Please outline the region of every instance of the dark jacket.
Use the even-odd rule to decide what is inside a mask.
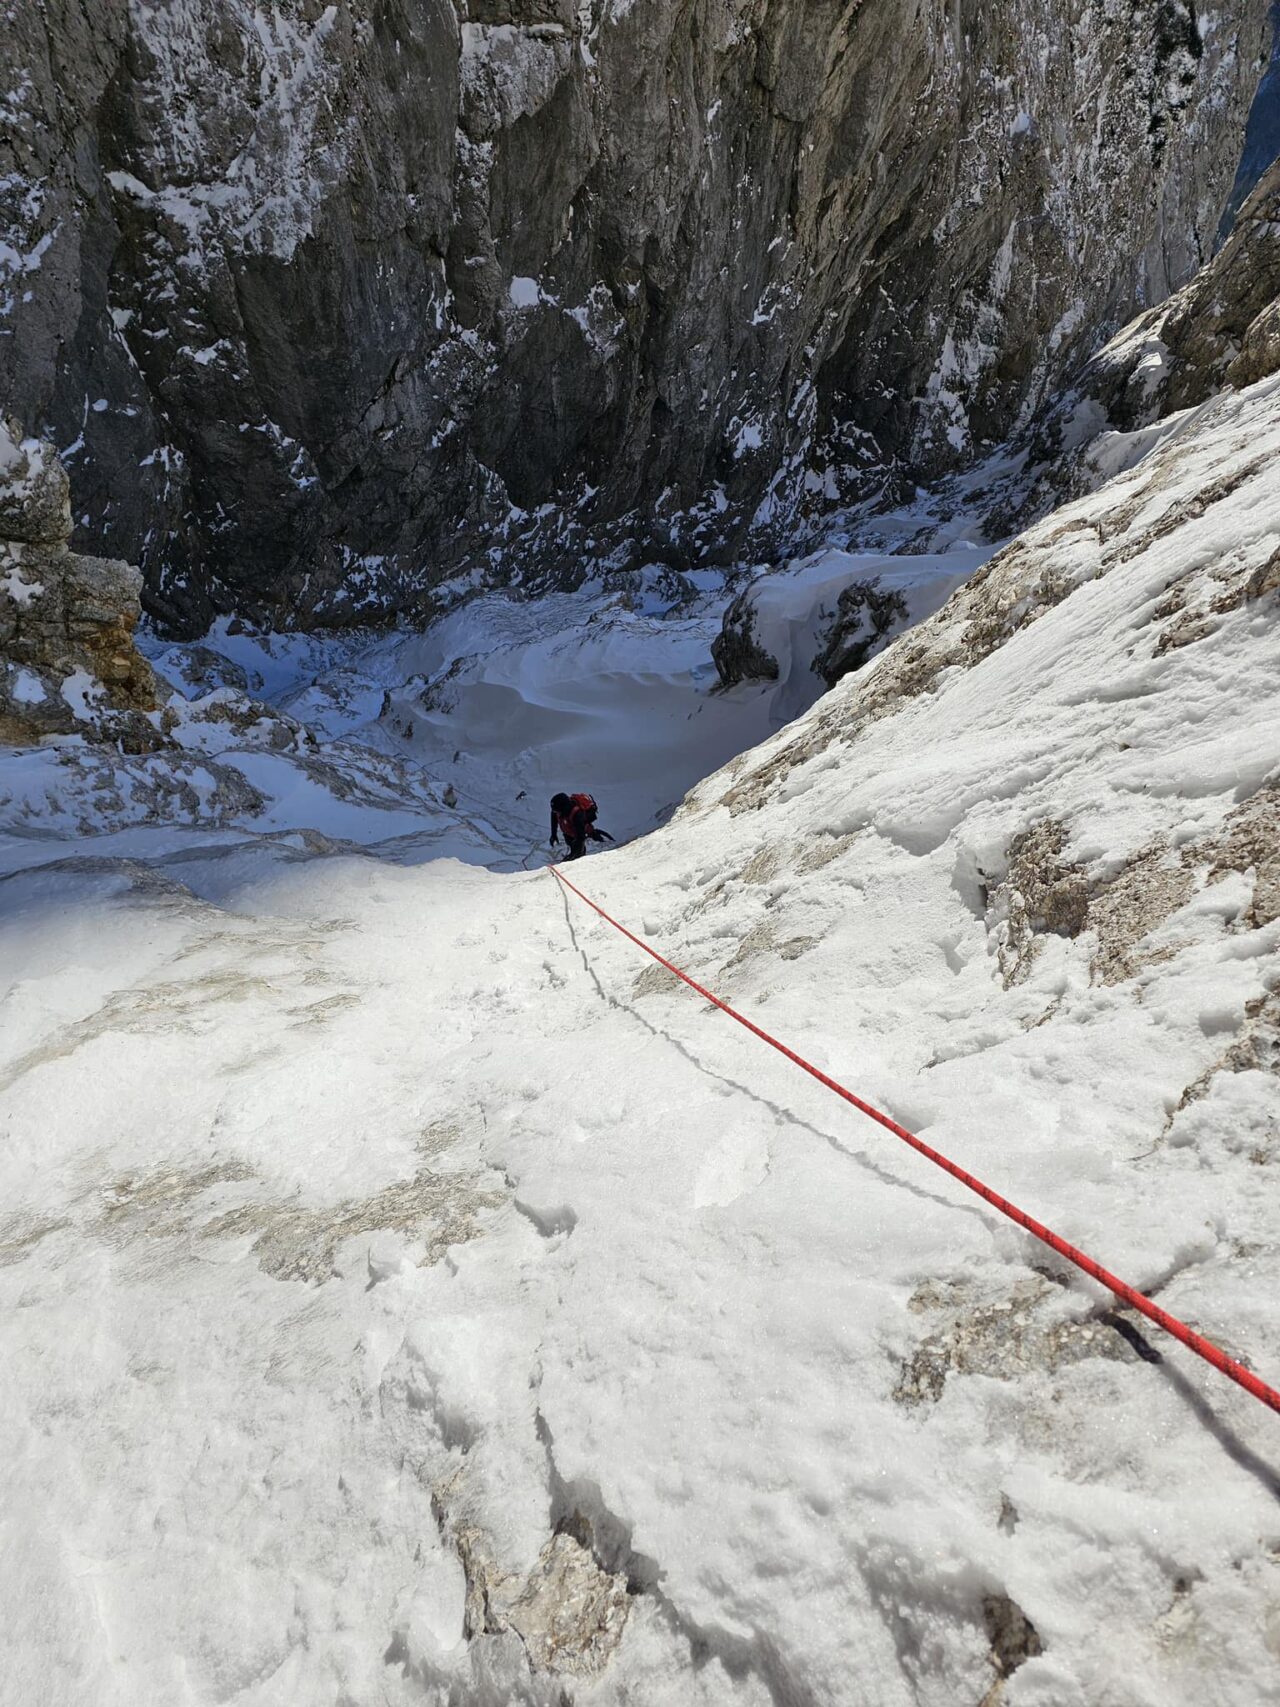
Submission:
[[[601,842],[607,839],[607,834],[598,830],[593,822],[594,808],[589,796],[577,795],[569,797],[569,809],[561,811],[551,808],[550,839],[553,846],[557,841],[557,829],[563,836],[566,844],[572,851],[576,846],[581,848],[589,837],[593,842]]]

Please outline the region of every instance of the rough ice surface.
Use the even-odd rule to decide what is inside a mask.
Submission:
[[[1142,458],[987,561],[947,602],[784,728],[781,697],[800,677],[714,693],[705,649],[723,578],[584,589],[578,604],[472,603],[425,638],[279,639],[217,629],[202,648],[151,648],[182,697],[170,708],[175,752],[133,759],[71,737],[0,760],[0,1107],[4,1694],[15,1702],[438,1703],[864,1704],[868,1707],[1229,1707],[1280,1700],[1280,1458],[1274,1418],[677,984],[536,869],[550,787],[591,787],[621,844],[573,868],[590,893],[712,988],[1275,1381],[1280,1372],[1275,1172],[1280,1165],[1280,570],[1280,379],[1172,420]]]

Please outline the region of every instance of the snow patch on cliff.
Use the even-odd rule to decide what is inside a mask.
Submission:
[[[122,171],[108,174],[114,190],[160,212],[187,235],[187,261],[199,263],[209,242],[226,240],[241,249],[287,262],[311,232],[317,207],[342,174],[345,148],[344,128],[337,116],[337,68],[325,49],[339,25],[339,6],[330,3],[309,19],[279,5],[268,7],[239,0],[230,7],[246,61],[258,69],[258,98],[249,132],[216,181],[206,179],[207,162],[219,154],[212,138],[223,116],[211,96],[230,76],[214,55],[202,0],[129,0],[132,26],[153,70],[152,99],[164,118],[155,133],[152,185]]]

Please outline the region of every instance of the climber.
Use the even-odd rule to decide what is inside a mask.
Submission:
[[[554,848],[557,844],[557,831],[562,832],[568,852],[567,859],[576,859],[584,855],[587,838],[597,842],[614,840],[611,835],[595,827],[597,808],[593,797],[584,793],[577,793],[571,796],[561,792],[551,797],[550,843]]]

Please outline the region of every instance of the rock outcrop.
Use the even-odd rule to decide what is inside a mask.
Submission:
[[[431,587],[458,575],[571,583],[587,562],[766,559],[808,508],[944,473],[1006,436],[1115,329],[1189,278],[1211,250],[1262,58],[1268,0],[1208,14],[1184,0],[1106,7],[1084,0],[576,0],[353,0],[172,0],[71,0],[56,9],[12,8],[0,54],[8,120],[0,148],[0,392],[63,447],[76,484],[77,542],[143,564],[150,610],[189,634],[229,608],[272,621],[341,622],[431,608]]]
[[[1094,489],[1150,447],[1142,432],[1180,412],[1200,406],[1225,389],[1239,390],[1280,371],[1280,163],[1272,164],[1244,205],[1224,246],[1190,283],[1157,308],[1138,318],[1088,362],[1077,385],[1048,407],[1028,435],[1024,447],[1025,470],[1014,478],[1009,505],[998,504],[991,527],[993,537],[1010,532],[1060,503]],[[1117,447],[1116,435],[1128,435],[1128,444]]]
[[[1272,165],[1238,215],[1231,235],[1215,259],[1167,303],[1143,317],[1122,337],[1104,349],[1086,371],[1081,389],[1104,406],[1110,425],[1128,431],[1200,403],[1228,386],[1238,390],[1280,370],[1280,159]]]
[[[764,647],[759,638],[757,613],[753,595],[757,587],[755,581],[730,602],[723,617],[721,631],[712,642],[710,649],[722,686],[733,687],[748,681],[775,681],[779,674],[778,659]]]
[[[113,733],[133,746],[154,744],[155,732],[140,714],[155,709],[155,683],[149,667],[134,646],[133,631],[140,609],[141,573],[126,563],[73,553],[67,546],[71,525],[68,478],[51,444],[21,437],[14,423],[0,422],[0,743],[27,743],[49,734],[72,733],[109,724]]]
[[[909,616],[907,602],[899,590],[881,588],[878,577],[870,580],[854,581],[839,593],[836,610],[821,636],[822,646],[811,667],[831,687],[844,677],[861,667],[895,627],[903,625]]]
[[[909,621],[908,603],[899,589],[882,587],[879,577],[847,579],[828,608],[824,595],[819,593],[811,626],[809,669],[829,687],[867,662],[891,633]],[[792,617],[763,619],[759,599],[771,590],[771,576],[758,576],[734,597],[724,612],[720,631],[709,648],[723,687],[731,688],[745,682],[777,681],[781,671],[780,660],[769,648],[782,640],[783,650],[794,655],[798,636],[792,630],[810,626]]]

